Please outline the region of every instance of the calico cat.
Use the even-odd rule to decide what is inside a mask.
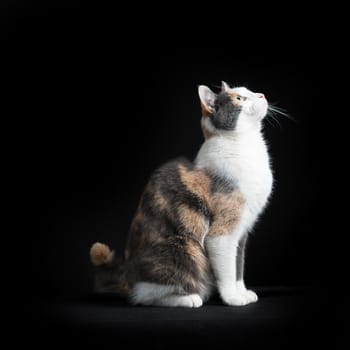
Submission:
[[[245,305],[257,301],[257,295],[246,287],[243,280],[245,250],[248,234],[266,205],[271,192],[273,179],[267,150],[262,133],[262,121],[268,111],[268,104],[263,94],[250,92],[246,87],[231,88],[223,81],[221,91],[217,94],[201,84],[198,89],[202,112],[201,124],[205,140],[194,162],[181,158],[168,162],[153,173],[143,193],[130,229],[123,259],[118,262],[109,247],[95,242],[90,251],[91,260],[96,269],[96,287],[98,292],[112,292],[128,297],[133,304],[165,306],[200,307],[217,288],[223,302],[228,305]]]

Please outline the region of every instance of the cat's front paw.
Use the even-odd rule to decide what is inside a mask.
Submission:
[[[236,287],[241,294],[246,298],[249,303],[257,302],[258,298],[257,294],[253,291],[246,288],[244,282],[242,281],[238,281]]]
[[[249,303],[253,303],[258,301],[258,297],[257,295],[254,291],[245,289],[245,290],[240,291],[241,294],[244,295],[244,296],[248,302]]]
[[[249,304],[249,301],[242,295],[238,294],[236,295],[223,298],[223,302],[227,305],[232,306],[243,306]]]
[[[249,304],[250,302],[248,298],[238,290],[231,290],[231,291],[223,293],[221,293],[221,297],[223,301],[226,305],[235,306],[243,306]]]

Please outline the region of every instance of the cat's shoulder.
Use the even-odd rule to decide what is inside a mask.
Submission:
[[[180,192],[186,191],[197,192],[203,192],[204,189],[209,190],[211,180],[209,174],[203,169],[198,169],[192,161],[185,157],[181,156],[171,160],[163,164],[154,171],[150,181],[154,188],[157,188],[167,192],[171,191]]]
[[[179,156],[166,162],[162,164],[154,171],[153,176],[171,176],[175,173],[179,172],[180,169],[193,170],[194,168],[194,163],[187,158],[183,156]]]

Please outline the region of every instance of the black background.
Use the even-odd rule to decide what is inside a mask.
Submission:
[[[322,26],[322,20],[309,22],[308,13],[294,13],[287,5],[280,13],[289,13],[290,17],[261,15],[253,23],[246,23],[238,8],[233,13],[224,8],[195,13],[171,4],[157,15],[149,6],[146,10],[137,6],[132,10],[74,1],[47,4],[35,2],[7,2],[2,13],[1,32],[5,94],[3,99],[8,108],[8,121],[14,122],[13,148],[19,147],[17,187],[24,187],[19,200],[21,209],[30,214],[30,224],[25,231],[16,233],[16,240],[28,255],[27,273],[21,274],[25,284],[30,284],[29,294],[40,299],[48,296],[84,294],[92,291],[92,273],[88,257],[89,246],[96,241],[106,242],[121,255],[128,229],[142,190],[153,169],[169,159],[183,154],[193,160],[203,140],[200,128],[200,111],[197,90],[198,84],[205,84],[217,91],[222,79],[235,86],[243,85],[254,91],[263,92],[268,100],[287,110],[295,121],[279,116],[279,125],[265,121],[265,133],[271,155],[275,178],[274,192],[269,207],[256,227],[249,245],[246,277],[248,286],[310,286],[318,290],[324,304],[334,303],[332,281],[344,275],[340,264],[343,256],[336,243],[337,224],[332,215],[339,205],[333,196],[339,194],[333,177],[338,165],[331,147],[337,140],[333,123],[333,81],[341,59],[327,26]]]

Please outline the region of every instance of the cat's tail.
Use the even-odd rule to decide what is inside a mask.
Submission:
[[[128,295],[127,286],[124,280],[125,280],[123,264],[115,258],[114,251],[111,251],[109,247],[105,244],[97,242],[92,245],[90,252],[90,259],[92,263],[95,268],[95,291],[99,293],[110,293],[125,297]]]
[[[112,265],[115,259],[114,255],[114,251],[111,251],[109,247],[105,244],[104,244],[97,242],[92,245],[92,246],[90,250],[90,259],[93,265],[97,267],[105,266],[109,266]]]

